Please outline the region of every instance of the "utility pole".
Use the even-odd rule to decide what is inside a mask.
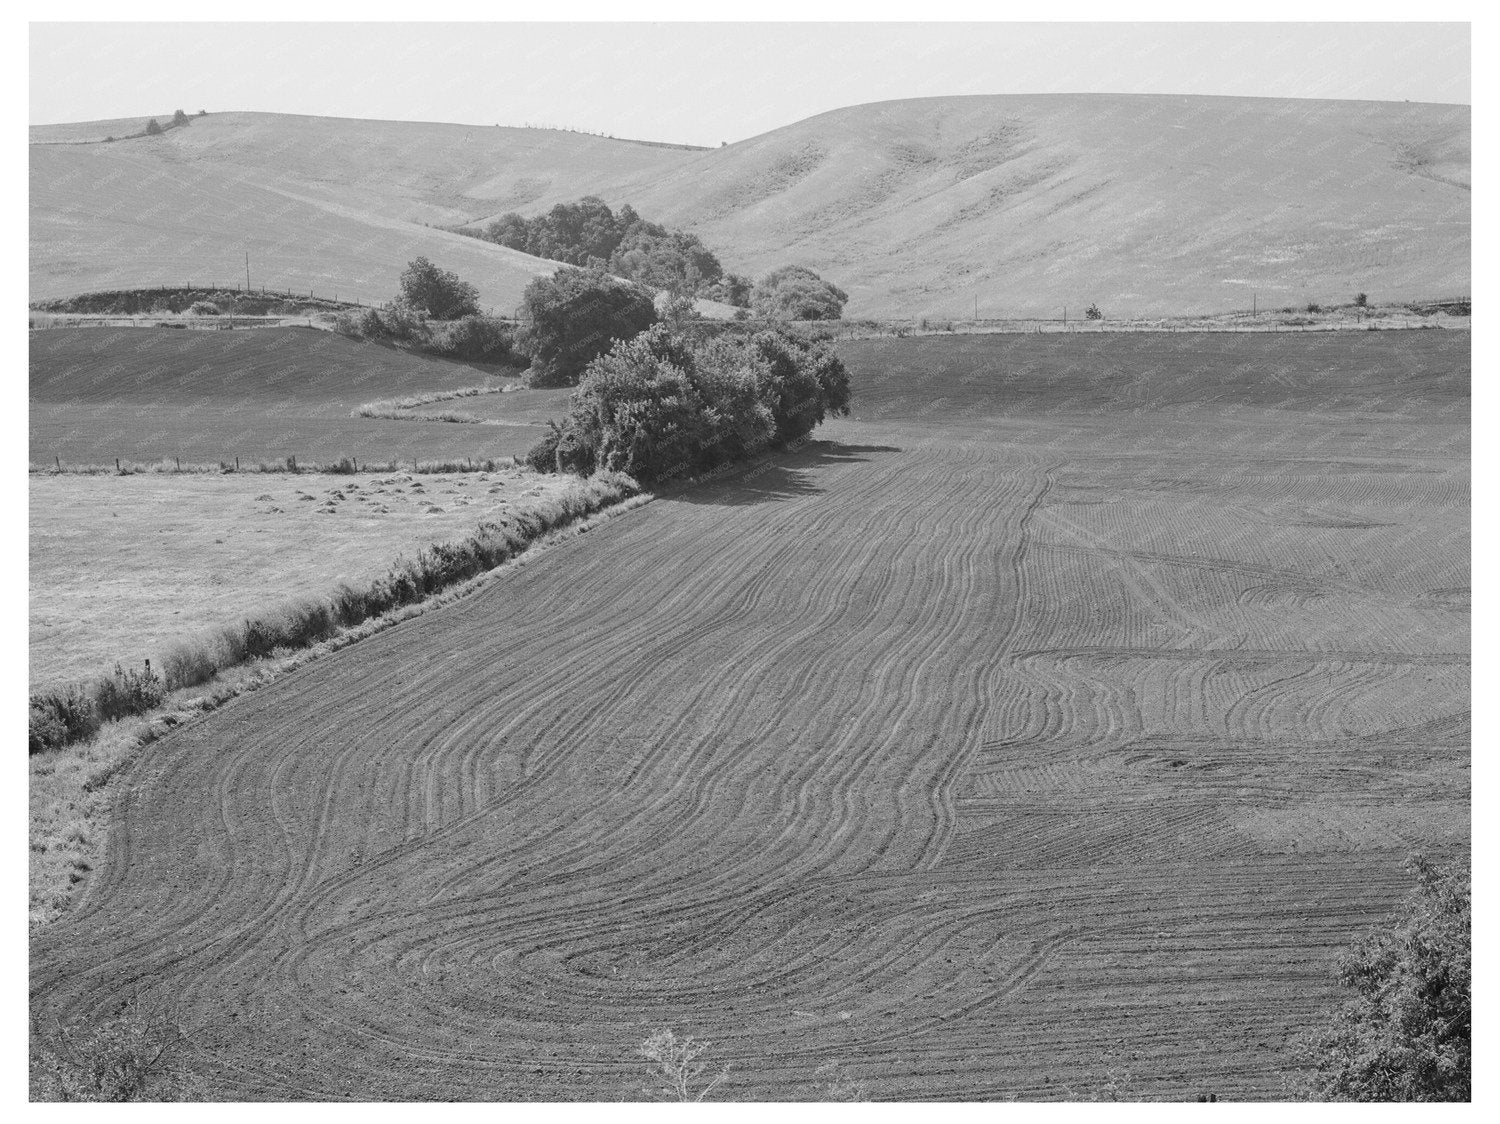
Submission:
[[[977,324],[978,318],[977,295],[975,295],[974,300],[974,319]]]
[[[246,278],[246,292],[248,293],[250,289],[250,273],[248,251],[245,254]]]
[[[1253,292],[1252,295],[1252,315],[1253,317],[1258,315],[1258,294]]]

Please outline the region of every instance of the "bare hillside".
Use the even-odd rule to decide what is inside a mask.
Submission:
[[[32,297],[56,296],[118,284],[227,279],[247,247],[283,283],[383,299],[402,263],[420,251],[474,279],[494,307],[511,306],[527,279],[553,266],[423,227],[481,220],[512,209],[531,214],[590,193],[699,234],[730,270],[757,274],[790,261],[811,265],[850,291],[849,315],[1056,316],[1097,301],[1111,317],[1219,311],[1241,307],[1346,300],[1362,290],[1381,300],[1468,294],[1470,268],[1470,109],[1449,105],[1130,95],[938,97],[839,109],[718,150],[685,150],[558,131],[239,113],[212,114],[156,138],[88,144],[126,121],[35,128],[32,147]]]
[[[1469,107],[1427,104],[1119,95],[1040,95],[936,98],[871,104],[830,112],[718,150],[689,155],[672,169],[627,175],[601,194],[611,205],[630,200],[643,214],[694,230],[734,268],[759,272],[792,260],[820,269],[851,293],[850,314],[970,316],[1022,315],[1053,316],[1096,300],[1109,315],[1146,315],[1249,307],[1254,290],[1262,305],[1351,298],[1357,290],[1393,299],[1469,292]],[[579,193],[566,190],[534,199],[529,213]]]

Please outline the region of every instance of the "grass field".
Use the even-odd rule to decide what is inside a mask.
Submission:
[[[730,1073],[714,1095],[739,1099],[818,1098],[835,1070],[879,1098],[1085,1098],[1124,1081],[1130,1098],[1279,1099],[1291,1038],[1334,998],[1338,952],[1407,891],[1406,853],[1465,858],[1469,844],[1469,358],[1466,332],[1300,336],[941,337],[846,344],[856,413],[763,467],[658,501],[570,541],[463,600],[311,664],[158,742],[120,788],[106,862],[88,875],[78,910],[33,934],[31,992],[41,1020],[85,1016],[140,985],[167,988],[195,1029],[209,1087],[226,1098],[618,1099],[640,1078],[634,1046],[659,1026],[705,1038]]]
[[[398,553],[410,556],[431,543],[462,538],[480,522],[560,490],[560,478],[515,469],[490,473],[443,475],[142,474],[125,476],[33,475],[30,479],[30,684],[34,689],[106,673],[117,660],[131,667],[160,656],[168,643],[302,595],[326,596],[341,579],[358,586],[383,573]]]
[[[185,464],[232,462],[238,456],[245,467],[295,456],[302,463],[332,463],[347,455],[363,462],[499,458],[526,452],[562,399],[554,392],[523,390],[466,401],[486,401],[485,416],[501,424],[483,426],[352,417],[353,410],[363,403],[467,386],[514,384],[516,370],[451,362],[306,328],[271,328],[217,332],[158,329],[71,328],[30,333],[30,457],[34,465],[112,464],[114,459],[149,464],[177,457]],[[410,411],[418,417],[439,413],[454,403],[440,402]]]

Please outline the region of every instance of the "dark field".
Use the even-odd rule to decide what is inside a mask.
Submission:
[[[147,464],[176,457],[186,464],[232,462],[236,456],[246,465],[295,457],[302,463],[330,463],[348,455],[364,462],[501,458],[525,452],[540,434],[557,395],[526,391],[439,403],[412,411],[416,415],[445,408],[462,408],[506,424],[481,425],[350,417],[358,404],[424,392],[514,381],[517,371],[434,359],[311,329],[279,328],[228,331],[80,328],[33,331],[30,336],[30,460],[37,465],[113,464],[114,459]],[[485,402],[483,415],[465,404]]]

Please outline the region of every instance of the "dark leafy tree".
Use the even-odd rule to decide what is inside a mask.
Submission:
[[[1438,868],[1418,856],[1408,864],[1420,883],[1393,925],[1360,939],[1340,963],[1340,981],[1355,997],[1324,1026],[1301,1043],[1301,1059],[1308,1069],[1309,1093],[1316,1099],[1344,1101],[1469,1101],[1471,1096],[1471,887],[1466,870]]]
[[[183,126],[189,124],[189,118],[181,108],[174,111],[173,122],[173,126]]]
[[[1089,320],[1100,320],[1104,319],[1104,314],[1096,304],[1091,304],[1085,311],[1085,317]]]
[[[817,273],[804,267],[792,265],[780,268],[763,277],[755,286],[752,295],[752,307],[759,318],[788,320],[835,320],[840,318],[849,295],[832,283],[822,280]]]
[[[151,136],[156,136],[161,134],[163,130],[159,123],[153,118],[148,121],[145,131],[146,135]]]
[[[400,278],[401,290],[398,300],[408,308],[439,320],[452,320],[479,314],[478,291],[474,285],[461,281],[454,272],[441,269],[424,257],[418,257],[410,263]]]
[[[517,338],[520,348],[531,355],[531,386],[574,386],[591,360],[608,351],[616,341],[632,338],[655,323],[657,315],[650,292],[601,272],[564,267],[551,277],[538,277],[529,284],[523,296],[523,312],[528,321]]]

